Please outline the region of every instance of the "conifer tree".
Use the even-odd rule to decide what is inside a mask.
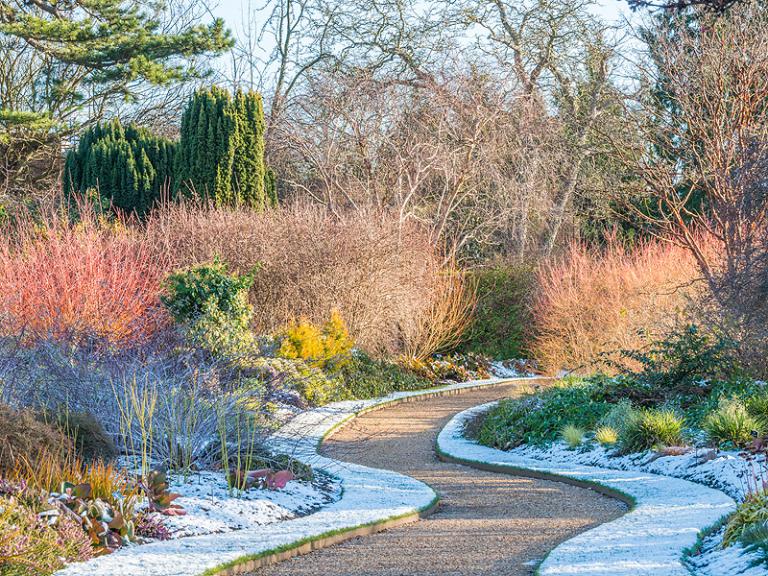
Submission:
[[[134,212],[141,216],[145,215],[160,198],[165,188],[171,184],[174,154],[176,145],[170,141],[156,136],[144,129],[131,125],[123,127],[117,119],[105,124],[98,124],[83,134],[77,147],[68,152],[65,165],[64,188],[68,194],[82,193],[95,188],[101,197],[115,207],[128,212]]]
[[[193,95],[182,118],[181,135],[176,167],[176,189],[181,193],[189,195],[194,194],[211,199],[218,204],[246,205],[259,209],[264,209],[275,204],[274,191],[274,175],[269,175],[264,160],[264,134],[265,122],[261,95],[255,92],[238,92],[233,96],[222,88],[214,87],[207,90],[200,90]]]
[[[58,143],[100,119],[98,114],[116,103],[124,102],[149,85],[165,85],[202,76],[208,71],[190,63],[189,58],[196,55],[221,53],[233,44],[221,18],[206,25],[186,25],[172,32],[166,32],[169,15],[161,3],[142,0],[64,0],[0,1],[0,39],[9,54],[6,62],[15,62],[26,72],[16,75],[7,72],[4,82],[5,91],[0,99],[0,152],[6,159],[5,164],[18,167],[9,174],[0,173],[0,192],[21,184],[20,175],[32,158],[48,157],[53,161],[58,155]],[[89,114],[80,114],[86,108]]]

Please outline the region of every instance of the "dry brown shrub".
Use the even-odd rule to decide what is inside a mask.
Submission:
[[[431,296],[429,304],[421,315],[412,318],[405,324],[401,326],[401,336],[404,356],[410,359],[424,360],[436,353],[449,350],[459,344],[472,321],[477,301],[475,286],[468,280],[460,269],[452,265],[446,267],[441,273],[435,276],[433,287],[430,291]]]
[[[303,317],[318,325],[325,322],[334,308],[341,313],[358,345],[372,352],[396,353],[402,350],[402,328],[428,312],[433,302],[433,291],[442,269],[442,259],[424,231],[416,225],[402,227],[389,215],[358,213],[340,216],[330,214],[324,208],[297,204],[261,213],[250,210],[185,204],[168,205],[153,215],[147,225],[147,232],[157,251],[170,257],[175,268],[207,262],[217,255],[234,270],[243,272],[260,263],[261,267],[251,292],[251,300],[255,308],[254,329],[259,333],[270,333],[281,329],[293,319]]]
[[[6,405],[0,404],[0,477],[5,476],[22,464],[38,463],[42,459],[55,460],[57,464],[63,462],[73,453],[73,446],[71,440],[64,434],[53,426],[40,421],[34,414],[27,410],[16,411]]]
[[[562,258],[539,267],[533,305],[534,325],[533,352],[542,369],[549,373],[565,370],[587,372],[597,368],[608,369],[601,354],[627,350],[641,350],[653,339],[687,318],[705,286],[698,279],[700,275],[694,256],[683,247],[660,241],[646,241],[630,249],[613,240],[601,251],[592,250],[580,243],[574,243]]]

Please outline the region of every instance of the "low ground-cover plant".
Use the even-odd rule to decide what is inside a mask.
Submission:
[[[434,381],[404,368],[400,365],[385,359],[375,359],[362,352],[357,352],[353,354],[352,360],[341,369],[340,375],[343,388],[340,399],[367,398],[385,396],[393,392],[415,390],[427,388],[433,385]]]
[[[610,409],[611,405],[600,398],[599,387],[594,383],[582,381],[567,380],[545,389],[525,396],[521,399],[511,399],[500,402],[498,406],[489,412],[478,435],[478,440],[484,444],[504,449],[508,449],[523,444],[541,444],[556,441],[565,426],[573,426],[587,430],[594,430],[595,426]]]
[[[461,354],[438,355],[421,360],[409,357],[402,357],[398,360],[401,365],[421,378],[436,383],[461,382],[474,379],[482,379],[489,378],[491,374],[489,358],[478,354],[469,353]]]
[[[89,537],[82,529],[78,520],[66,516],[51,524],[39,516],[38,510],[27,504],[18,495],[0,494],[0,572],[5,576],[34,576],[51,574],[68,563],[88,560],[95,555]]]
[[[654,343],[644,352],[625,352],[622,356],[632,358],[636,367],[633,371],[625,366],[623,374],[616,376],[598,375],[580,380],[566,379],[555,385],[519,399],[507,400],[489,412],[479,433],[480,442],[496,447],[509,448],[525,443],[539,444],[555,441],[566,426],[596,432],[595,441],[608,446],[615,445],[625,453],[684,444],[687,428],[704,431],[714,447],[745,447],[764,427],[764,415],[768,403],[765,392],[758,383],[743,377],[735,357],[733,344],[729,340],[702,333],[695,327],[689,326]]]

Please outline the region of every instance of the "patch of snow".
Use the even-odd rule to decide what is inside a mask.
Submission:
[[[493,375],[498,378],[512,378],[529,377],[534,375],[528,370],[529,364],[528,360],[521,359],[510,359],[508,360],[495,360],[490,363],[490,370]]]
[[[701,554],[693,555],[686,558],[686,562],[694,573],[700,576],[763,576],[767,573],[764,565],[758,565],[758,554],[746,552],[742,547],[734,546],[723,548],[722,543],[724,528],[705,537],[703,541]]]
[[[224,473],[205,471],[191,475],[185,480],[180,477],[174,477],[169,484],[170,491],[181,495],[175,502],[183,507],[187,515],[166,517],[164,523],[171,533],[172,538],[177,538],[233,531],[262,526],[308,514],[335,500],[340,497],[340,485],[329,482],[326,476],[320,475],[312,482],[296,480],[290,482],[281,490],[254,489],[234,494],[229,490]]]
[[[558,444],[550,451],[526,447],[507,452],[480,445],[464,437],[464,430],[467,423],[496,404],[491,403],[473,408],[456,415],[439,434],[437,444],[440,450],[447,455],[467,461],[485,463],[533,471],[601,485],[633,497],[637,504],[631,511],[619,518],[578,535],[555,548],[540,565],[538,573],[542,576],[568,575],[589,576],[685,576],[690,573],[681,560],[683,550],[695,544],[698,533],[735,509],[735,501],[721,491],[692,482],[634,468],[614,469],[604,466],[599,459],[587,466],[578,459],[589,454],[568,450]],[[720,572],[722,576],[738,572]]]
[[[764,455],[756,456],[752,462],[748,462],[735,451],[714,451],[710,449],[693,449],[685,454],[670,456],[660,456],[652,451],[621,456],[614,451],[598,445],[590,444],[581,449],[572,450],[564,442],[557,442],[546,448],[523,446],[513,449],[509,453],[541,460],[552,460],[628,471],[635,470],[684,479],[720,490],[740,502],[755,484],[755,474],[763,474],[766,469]],[[697,574],[708,576],[735,575],[768,576],[768,567],[754,565],[759,559],[757,554],[746,552],[739,544],[722,549],[722,531],[717,534],[706,538],[700,554],[687,557],[686,561]],[[767,479],[762,476],[757,482],[761,485]]]
[[[438,392],[493,385],[510,379],[489,379],[445,386],[422,391],[398,392],[382,398],[341,402],[300,413],[270,437],[269,445],[275,452],[291,454],[299,460],[336,477],[341,483],[343,492],[340,498],[309,515],[258,527],[253,527],[221,533],[193,536],[121,549],[113,554],[96,558],[85,563],[73,564],[57,572],[56,576],[197,576],[224,563],[235,562],[244,557],[291,545],[307,538],[315,538],[330,532],[347,530],[420,511],[434,502],[436,494],[429,486],[412,478],[391,471],[374,469],[327,458],[317,453],[317,446],[330,431],[358,413],[396,400]]]

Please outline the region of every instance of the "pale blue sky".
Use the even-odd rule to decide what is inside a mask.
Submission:
[[[247,4],[247,0],[220,0],[218,5],[214,10],[215,14],[225,19],[230,28],[234,31],[240,31],[242,27],[243,13],[243,6]],[[626,0],[598,0],[600,6],[598,12],[607,20],[614,21],[630,13]],[[252,4],[257,5],[263,4],[259,0],[255,0]]]

